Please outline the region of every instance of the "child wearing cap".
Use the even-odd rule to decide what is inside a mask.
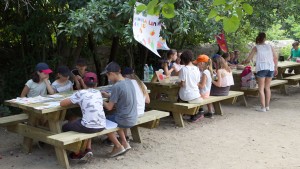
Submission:
[[[54,91],[49,80],[49,74],[53,72],[52,71],[46,63],[38,63],[35,68],[35,71],[32,76],[32,79],[28,80],[26,83],[24,88],[23,89],[20,97],[30,97],[43,96],[47,95],[47,91],[50,94],[54,94]]]
[[[206,55],[199,55],[198,57],[193,63],[197,65],[200,71],[201,75],[201,80],[198,86],[200,90],[200,94],[203,99],[205,99],[209,98],[210,94],[211,87],[212,83],[212,76],[213,72],[212,67],[212,62],[210,58]],[[204,113],[203,108],[200,108],[199,113],[203,116]],[[212,111],[210,106],[208,105],[207,104],[208,109],[208,113]],[[192,118],[191,120],[193,120]]]
[[[131,128],[136,124],[138,116],[137,113],[137,100],[134,85],[130,79],[125,79],[121,74],[121,70],[119,65],[115,62],[112,62],[107,65],[105,69],[101,74],[106,74],[108,78],[113,84],[111,91],[111,95],[105,92],[102,93],[104,97],[109,97],[109,102],[104,102],[104,106],[107,110],[111,111],[115,105],[116,111],[111,115],[107,116],[107,120],[108,119],[118,124],[118,127],[122,129],[117,131],[121,139],[121,144],[118,140],[115,133],[109,133],[108,138],[113,142],[114,146],[113,150],[109,155],[109,157],[114,157],[124,153],[131,148],[129,144],[126,139],[124,129]]]
[[[70,121],[61,127],[64,132],[69,131],[74,131],[84,133],[93,133],[102,131],[106,126],[106,120],[103,108],[103,99],[101,94],[99,90],[94,89],[97,83],[97,77],[95,73],[90,72],[85,74],[84,82],[88,89],[80,90],[76,92],[71,96],[61,101],[60,104],[62,106],[68,106],[74,104],[79,104],[82,112],[82,118],[72,121]],[[86,148],[84,152],[73,152],[69,155],[71,159],[77,159],[86,161],[90,160],[93,155],[91,148],[91,139],[88,139]]]
[[[57,78],[51,85],[55,92],[56,93],[64,92],[73,91],[73,84],[69,79],[71,75],[71,73],[68,67],[66,66],[59,66],[57,72]]]
[[[87,69],[87,65],[85,59],[81,58],[79,58],[76,62],[76,69],[74,69],[70,72],[72,73],[74,77],[73,76],[74,80],[74,87],[73,85],[74,90],[77,90],[84,89],[84,82],[83,84],[82,80],[87,72],[86,69]]]

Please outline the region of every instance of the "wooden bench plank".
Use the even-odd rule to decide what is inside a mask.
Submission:
[[[80,133],[72,131],[65,132],[49,136],[48,138],[48,142],[49,142],[53,145],[60,147],[64,147],[66,145],[76,142],[99,136],[107,134],[119,130],[119,128],[114,128],[112,129],[104,130],[100,132],[89,134],[84,133]],[[151,110],[151,111],[144,112],[146,113],[141,117],[140,116],[137,122],[137,125],[141,124],[158,119],[162,118],[163,117],[169,116],[169,113],[167,112],[155,110]]]
[[[288,84],[291,85],[297,85],[299,83],[300,79],[300,74],[296,75],[294,75],[283,78],[286,80],[288,80]]]
[[[277,80],[272,80],[270,86],[271,87],[273,87],[283,85],[288,83],[288,81],[286,80],[279,80],[275,79]],[[241,90],[244,91],[258,91],[258,86],[254,87],[256,88],[251,88],[241,87]]]
[[[28,115],[23,113],[22,114],[14,115],[3,117],[0,118],[0,127],[6,127],[4,126],[14,125],[20,122],[26,121],[28,119]]]
[[[203,100],[203,102],[197,104],[187,103],[174,103],[175,107],[178,106],[183,107],[187,109],[189,109],[205,105],[212,103],[217,102],[228,99],[235,97],[242,96],[244,95],[244,93],[239,91],[229,91],[229,92],[228,96],[209,96],[209,98]]]
[[[174,103],[174,105],[173,116],[176,124],[180,127],[184,127],[184,124],[182,116],[184,114],[193,115],[198,112],[200,107],[204,105],[206,105],[212,103],[215,109],[215,114],[223,115],[223,113],[221,105],[221,101],[227,100],[230,99],[236,100],[237,97],[243,97],[243,101],[246,103],[243,105],[247,106],[247,103],[244,97],[244,92],[238,91],[229,91],[229,94],[226,96],[211,96],[208,98],[203,100],[203,102],[197,104],[183,103]],[[193,110],[192,112],[189,110]]]

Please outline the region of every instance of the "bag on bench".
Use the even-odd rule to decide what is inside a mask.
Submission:
[[[251,69],[251,66],[246,66],[242,72],[241,75],[241,87],[245,87],[249,88],[251,83],[251,77],[254,76],[254,75]]]

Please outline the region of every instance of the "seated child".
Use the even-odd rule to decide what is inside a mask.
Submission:
[[[86,69],[87,69],[87,65],[85,59],[81,58],[79,58],[76,62],[76,69],[74,69],[71,71],[73,75],[74,83],[74,87],[73,85],[74,90],[78,90],[83,89],[85,88],[84,84],[82,80],[87,72]]]
[[[173,64],[173,66],[172,66],[174,70],[172,73],[172,76],[178,76],[179,74],[180,69],[185,65],[182,65],[181,63],[180,54],[181,56],[182,52],[178,52],[177,54],[177,58]]]
[[[23,89],[20,97],[30,97],[43,96],[47,95],[47,90],[49,94],[54,94],[54,90],[52,89],[51,84],[49,80],[49,74],[53,72],[52,71],[46,63],[38,63],[35,68],[35,71],[32,76],[32,79],[28,80],[26,83],[24,88]]]
[[[230,68],[227,64],[223,57],[218,57],[216,58],[215,58],[214,62],[216,69],[217,73],[216,76],[216,80],[213,80],[212,83],[210,94],[210,96],[227,96],[229,92],[231,84],[232,85],[234,85],[234,82],[232,72]],[[211,118],[214,112],[215,111],[212,111],[207,113],[203,116]],[[210,110],[213,110],[213,105],[211,104],[209,104],[210,108]]]
[[[122,154],[131,149],[131,147],[126,139],[124,130],[132,127],[136,124],[138,116],[137,113],[137,100],[134,86],[132,80],[124,78],[121,74],[121,70],[119,65],[115,62],[110,62],[105,69],[101,74],[106,74],[108,78],[113,84],[110,94],[106,92],[102,92],[104,97],[109,97],[109,102],[104,102],[104,106],[107,110],[111,111],[115,105],[116,111],[111,115],[106,118],[118,124],[118,128],[122,128],[117,132],[121,139],[121,144],[118,140],[115,133],[109,133],[108,138],[113,142],[114,146],[113,150],[109,155],[109,157],[114,157]]]
[[[201,80],[199,84],[200,94],[203,99],[209,98],[210,94],[211,87],[212,83],[212,62],[210,58],[206,55],[201,55],[192,63],[197,64],[201,73]],[[212,112],[211,108],[208,104],[207,106],[208,108],[208,112]],[[201,114],[204,112],[202,108],[199,109],[202,109]]]
[[[80,90],[76,92],[69,98],[64,99],[60,103],[61,106],[68,106],[72,104],[79,104],[82,112],[82,118],[72,121],[70,121],[61,127],[64,132],[69,131],[74,131],[84,133],[93,133],[102,131],[106,126],[106,120],[105,115],[103,109],[103,99],[101,93],[97,90],[92,88],[96,87],[97,78],[96,74],[90,72],[85,74],[84,82],[88,89]],[[75,159],[87,161],[90,160],[93,155],[91,148],[91,139],[88,139],[85,151],[83,152],[73,152],[69,155],[71,159]]]
[[[181,69],[179,73],[179,77],[180,83],[179,82],[180,87],[179,92],[179,98],[183,101],[190,103],[199,103],[203,100],[200,95],[198,85],[200,81],[200,72],[198,67],[194,66],[192,62],[193,56],[193,52],[190,50],[185,50],[181,55],[181,60],[184,65]],[[199,113],[194,116],[192,116],[193,120],[193,121],[197,121],[201,119],[202,118],[201,113]]]
[[[71,75],[71,73],[68,67],[66,66],[59,66],[57,72],[57,79],[52,83],[52,87],[56,93],[64,92],[73,91],[73,84],[69,79]]]

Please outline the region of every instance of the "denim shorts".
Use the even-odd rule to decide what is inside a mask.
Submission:
[[[274,71],[266,70],[260,70],[262,71],[258,71],[256,74],[256,77],[261,78],[273,78],[274,74]]]
[[[108,115],[106,115],[106,119],[118,124],[118,127],[121,128],[130,128],[134,126],[130,126],[120,125],[116,120],[115,121],[116,117],[115,113]]]

